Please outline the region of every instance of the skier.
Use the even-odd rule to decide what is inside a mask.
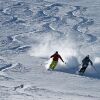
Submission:
[[[79,72],[80,74],[84,74],[85,71],[89,64],[90,63],[92,67],[93,65],[93,64],[89,57],[89,55],[87,55],[82,61],[82,67]]]
[[[51,70],[54,70],[58,62],[59,58],[63,61],[61,62],[64,62],[62,58],[58,53],[58,51],[56,51],[55,54],[54,54],[49,58],[53,58],[53,59],[49,67]]]

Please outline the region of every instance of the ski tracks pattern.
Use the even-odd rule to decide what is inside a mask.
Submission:
[[[69,34],[70,36],[70,31],[74,31],[72,35],[80,38],[79,36],[81,36],[83,38],[83,42],[86,43],[90,43],[90,44],[96,41],[97,39],[97,37],[91,34],[88,34],[89,30],[89,26],[93,25],[95,20],[87,18],[84,16],[84,12],[88,9],[87,7],[77,6],[67,5],[69,4],[52,3],[46,2],[41,4],[39,3],[34,4],[34,7],[31,7],[29,3],[23,2],[12,2],[11,5],[2,7],[2,5],[0,9],[0,16],[1,14],[0,21],[0,27],[2,34],[6,34],[10,33],[12,35],[6,36],[6,41],[4,38],[2,43],[2,41],[0,41],[1,46],[2,44],[1,52],[2,50],[1,54],[8,53],[20,53],[28,51],[31,47],[31,44],[38,43],[40,39],[45,40],[47,40],[48,44],[52,45],[52,41],[56,41],[56,40],[60,41],[69,39],[68,34]],[[26,34],[30,34],[30,32],[32,32],[34,33],[30,36]],[[1,36],[0,40],[5,37]],[[52,40],[48,40],[48,38],[50,39]],[[5,47],[2,46],[5,45]],[[41,25],[36,25],[39,24]],[[8,31],[3,31],[6,30]],[[32,37],[34,38],[29,38]]]

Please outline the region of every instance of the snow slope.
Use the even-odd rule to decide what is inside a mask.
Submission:
[[[44,0],[0,0],[0,100],[100,100],[100,59],[100,27],[99,29],[100,23],[100,0],[83,0],[85,1],[79,0]],[[56,50],[60,53],[62,57],[66,62],[66,64],[64,64],[60,61],[55,71],[47,71],[45,67],[47,67],[48,63],[50,62],[49,58]],[[96,71],[90,66],[88,67],[84,76],[80,76],[75,73],[82,67],[78,65],[82,62],[80,61],[88,54],[90,54],[90,57],[94,64]]]

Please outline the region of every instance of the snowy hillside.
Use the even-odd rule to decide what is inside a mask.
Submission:
[[[0,0],[0,100],[100,100],[100,12],[100,0]],[[46,69],[50,61],[50,57],[55,51],[59,51],[59,52],[66,63],[67,64],[63,64],[60,60],[58,65],[54,71],[47,71]],[[96,70],[89,65],[86,71],[84,76],[77,75],[76,73],[81,67],[79,65],[84,57],[89,54],[93,62]]]

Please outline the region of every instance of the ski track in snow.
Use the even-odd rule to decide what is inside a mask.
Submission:
[[[84,9],[82,10],[87,9],[85,7],[83,8],[80,6],[76,6],[75,5],[76,9],[72,11],[70,11],[67,13],[69,17],[73,19],[78,20],[78,18],[83,20],[82,21],[75,25],[73,27],[74,30],[79,32],[80,35],[81,33],[84,37],[84,35],[88,35],[90,39],[89,38],[88,42],[94,42],[98,39],[96,37],[90,34],[87,34],[88,30],[88,27],[94,23],[93,19],[91,19],[91,20],[86,18],[82,16],[82,14],[83,13],[79,10]],[[78,27],[82,27],[83,28],[84,27],[86,29],[85,32],[80,31],[78,28]],[[81,16],[78,16],[73,13],[78,11],[80,11],[81,15]],[[76,13],[76,14],[77,14],[78,13]]]
[[[60,91],[57,92],[50,90],[42,88],[39,88],[35,86],[30,87],[26,88],[25,89],[21,91],[21,90],[17,91],[22,94],[20,95],[25,95],[30,96],[35,99],[38,99],[38,97],[42,99],[46,97],[48,100],[51,99],[49,100],[54,99],[59,99],[63,100],[68,97],[66,96],[69,96],[69,99],[68,100],[72,97],[70,96],[77,96],[82,97],[86,99],[88,98],[92,100],[93,99],[97,99],[95,98],[99,99],[100,97],[99,96],[97,97],[94,96],[81,94],[73,93],[65,92],[67,93],[59,92]],[[50,96],[51,95],[53,96]]]
[[[58,29],[60,25],[61,27],[65,21],[66,22],[63,17],[61,19],[60,16],[56,16],[57,13],[61,11],[59,10],[65,5],[57,3],[59,4],[51,4],[51,5],[44,8],[40,8],[43,10],[37,10],[36,14],[37,15],[33,16],[28,14],[28,16],[26,14],[25,16],[26,18],[25,19],[29,16],[31,18],[31,16],[34,18],[30,20],[33,21],[32,24],[34,23],[34,20],[39,21],[39,22],[44,24],[41,26],[42,30],[36,30],[35,32],[37,33],[42,32],[43,35],[43,32],[48,32],[48,31],[50,32],[52,37],[56,35],[56,39],[61,39],[61,36],[63,40],[65,36],[66,36],[64,32],[59,31],[59,30],[54,28],[54,27],[50,24],[55,23],[55,25],[57,25]],[[86,33],[88,32],[88,27],[94,23],[94,21],[84,17],[85,16],[82,16],[82,10],[86,10],[86,7],[76,6],[74,6],[74,10],[72,10],[68,12],[67,13],[67,17],[71,17],[69,18],[75,20],[81,19],[82,21],[77,24],[76,24],[73,26],[72,27],[73,31],[76,31],[83,36],[84,40],[87,41],[90,43],[94,42],[98,39],[96,37],[91,34]],[[23,16],[23,13],[27,14],[24,12],[27,11],[27,13],[30,11],[29,6],[27,3],[23,2],[18,2],[20,3],[14,4],[13,5],[1,10],[1,14],[6,17],[7,16],[7,21],[3,22],[2,25],[4,25],[9,24],[6,26],[13,24],[18,25],[20,26],[21,24],[23,29],[25,26],[23,25],[27,23],[23,20],[24,21],[20,21],[22,20]],[[16,38],[16,34],[13,39],[15,40],[15,38],[17,43],[18,42],[17,44],[20,44],[18,45],[13,49],[19,48],[21,44],[19,42]],[[81,28],[85,28],[85,32],[82,32],[79,28],[79,27]],[[80,12],[81,14],[78,16],[77,17],[77,12]],[[51,33],[54,32],[55,34],[55,35]],[[22,29],[18,27],[17,29]],[[22,8],[22,11],[19,9]],[[22,15],[20,13],[23,12]],[[10,19],[9,21],[8,19],[9,17]],[[18,17],[22,17],[22,18],[20,18]],[[16,12],[14,11],[17,10]],[[26,31],[25,33],[27,33]],[[19,13],[19,16],[18,14]],[[52,20],[53,19],[55,20]],[[85,39],[86,37],[86,40]]]

